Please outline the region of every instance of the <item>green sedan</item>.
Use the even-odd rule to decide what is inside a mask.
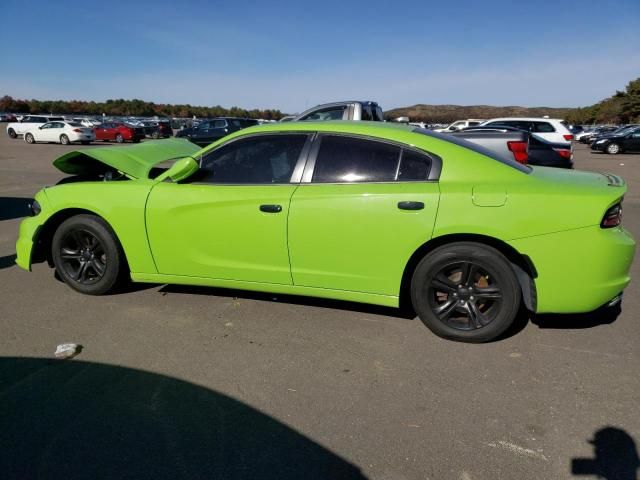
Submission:
[[[48,261],[67,284],[83,294],[106,294],[125,281],[211,286],[320,297],[397,307],[409,303],[426,326],[442,337],[471,342],[485,342],[502,335],[520,311],[568,313],[587,312],[618,301],[628,281],[636,243],[621,225],[621,204],[627,185],[615,175],[525,166],[464,141],[413,127],[372,122],[293,122],[248,128],[230,135],[202,150],[181,138],[132,146],[76,150],[54,161],[55,167],[72,176],[36,194],[32,216],[22,221],[17,247],[17,263],[28,271],[35,262]]]

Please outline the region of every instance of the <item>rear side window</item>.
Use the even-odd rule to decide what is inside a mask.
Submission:
[[[339,136],[323,136],[315,164],[312,182],[319,183],[368,182],[387,182],[395,180],[400,156],[401,148],[390,144],[364,139]]]
[[[548,122],[537,122],[535,121],[530,123],[532,123],[532,131],[536,133],[552,133],[556,131],[554,127]]]
[[[285,135],[258,135],[234,141],[214,150],[206,155],[201,162],[201,168],[194,180],[200,182],[219,184],[267,184],[288,183],[308,136],[304,134],[289,134]]]
[[[213,124],[212,128],[224,128],[228,125],[227,124],[225,120],[217,120],[213,122]]]

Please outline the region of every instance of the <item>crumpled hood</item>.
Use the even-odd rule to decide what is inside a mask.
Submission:
[[[166,139],[146,142],[130,146],[104,147],[77,150],[67,153],[53,162],[54,166],[64,173],[75,175],[87,175],[104,173],[108,169],[114,169],[134,178],[148,178],[149,172],[153,166],[164,161],[183,157],[192,156],[201,149],[186,139],[176,138]]]

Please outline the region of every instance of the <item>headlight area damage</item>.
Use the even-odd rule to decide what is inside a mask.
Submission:
[[[194,155],[200,148],[187,140],[177,138],[146,142],[141,144],[122,147],[105,147],[72,151],[62,156],[53,162],[54,166],[63,172],[75,176],[70,179],[65,179],[60,183],[67,183],[73,181],[93,180],[97,179],[108,180],[120,179],[122,175],[132,179],[140,179],[154,177],[161,172],[154,172],[154,167],[163,162]]]

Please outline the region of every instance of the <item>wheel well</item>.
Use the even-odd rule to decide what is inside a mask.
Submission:
[[[404,309],[412,309],[410,291],[413,274],[418,264],[426,254],[441,246],[456,242],[473,242],[483,244],[494,248],[504,255],[512,265],[523,290],[523,296],[529,310],[535,311],[535,285],[532,280],[537,277],[537,271],[529,257],[518,252],[515,248],[496,238],[477,234],[450,234],[434,238],[425,243],[416,250],[410,258],[405,267],[402,278],[399,295],[400,307]],[[529,280],[530,292],[526,291],[520,271],[524,273]]]
[[[113,227],[102,217],[98,214],[89,210],[77,208],[70,208],[59,211],[52,215],[38,231],[34,240],[34,245],[31,257],[32,263],[38,263],[46,261],[52,268],[54,266],[52,256],[52,240],[55,232],[60,225],[66,220],[76,215],[85,214],[96,216],[106,223],[113,232]],[[117,242],[119,240],[114,232]],[[129,265],[123,250],[125,256],[125,260]]]

